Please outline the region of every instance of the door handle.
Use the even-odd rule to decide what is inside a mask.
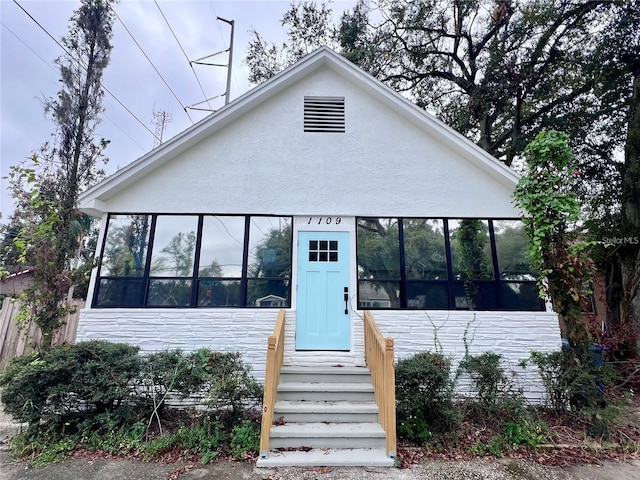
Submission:
[[[345,310],[345,315],[348,315],[348,304],[349,298],[348,291],[348,287],[344,287],[344,292]]]

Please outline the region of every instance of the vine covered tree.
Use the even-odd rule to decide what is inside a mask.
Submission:
[[[585,316],[591,321],[588,305],[591,292],[590,280],[595,272],[595,266],[585,250],[585,244],[576,240],[576,224],[580,219],[580,205],[576,197],[574,186],[577,170],[574,163],[574,157],[565,134],[554,131],[541,133],[527,148],[526,153],[529,172],[521,178],[514,195],[517,205],[524,210],[523,221],[527,233],[531,240],[530,255],[533,265],[541,274],[538,283],[541,297],[551,299],[555,311],[563,317],[567,330],[567,337],[573,341],[599,341],[600,331],[584,321]]]
[[[18,261],[33,268],[33,283],[21,296],[22,311],[21,319],[35,321],[42,331],[44,349],[51,345],[53,332],[62,323],[69,308],[67,300],[71,287],[78,282],[78,266],[74,260],[82,256],[79,252],[84,248],[90,222],[76,207],[79,193],[97,180],[102,174],[99,164],[106,160],[103,153],[108,143],[105,139],[95,140],[95,129],[101,120],[103,91],[101,87],[102,75],[110,60],[113,19],[112,0],[83,0],[71,19],[69,34],[61,40],[67,52],[56,60],[60,70],[61,88],[56,97],[44,99],[45,112],[51,115],[55,128],[54,141],[46,144],[21,165],[13,167],[10,174],[10,184],[17,208],[9,223],[21,225],[13,240],[18,252]]]

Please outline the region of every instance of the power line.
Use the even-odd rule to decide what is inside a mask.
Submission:
[[[154,70],[162,80],[167,87],[173,95],[177,102],[178,102],[185,112],[192,124],[194,123],[186,108],[182,103],[175,92],[171,87],[163,76],[140,45],[131,32],[120,18],[112,7],[113,12],[133,41],[147,60]]]
[[[162,10],[157,0],[153,0],[168,27],[182,52],[190,66],[190,67],[199,86],[204,98],[207,99],[207,96],[191,62],[183,47],[182,46],[168,20]],[[209,105],[210,109],[211,107],[210,103]]]
[[[50,64],[50,62],[45,59],[41,56],[26,43],[14,32],[3,22],[0,21],[0,24],[7,30],[19,41],[28,49],[42,61],[52,70],[57,73],[59,73],[54,66]]]
[[[63,45],[43,26],[23,7],[19,4],[17,0],[13,0],[14,3],[35,23],[71,58],[75,60],[86,72],[87,68],[80,59],[76,59],[67,49],[64,45]],[[152,131],[125,105],[101,82],[101,87],[124,109],[144,128],[155,138],[155,133]]]

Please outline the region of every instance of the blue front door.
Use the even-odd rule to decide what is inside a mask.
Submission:
[[[350,326],[348,306],[349,266],[349,232],[300,232],[298,239],[298,270],[296,328],[296,350],[350,350]]]

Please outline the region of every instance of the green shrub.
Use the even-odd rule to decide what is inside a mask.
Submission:
[[[571,407],[574,411],[579,411],[585,408],[591,408],[604,404],[603,387],[612,380],[613,370],[607,365],[597,361],[590,344],[576,343],[570,348],[564,348],[559,351],[549,353],[531,352],[530,361],[536,365],[548,396],[548,405],[555,410],[564,410]]]
[[[100,418],[100,414],[120,410],[121,416],[132,398],[130,384],[139,373],[141,360],[137,353],[139,348],[124,344],[93,341],[80,343],[72,347],[67,346],[55,347],[50,350],[15,359],[0,378],[0,384],[3,388],[2,400],[6,412],[21,422],[28,422],[30,430],[70,431],[88,416]]]
[[[40,438],[35,438],[29,431],[22,431],[12,438],[10,445],[12,453],[19,458],[27,458],[33,466],[40,466],[51,462],[63,460],[70,455],[76,446],[77,442],[75,437],[55,438],[45,434]]]
[[[221,448],[227,447],[238,456],[253,450],[256,428],[243,421],[247,418],[255,420],[257,408],[262,399],[262,387],[250,373],[250,367],[243,362],[240,353],[221,353],[203,349],[185,355],[178,350],[143,356],[138,355],[138,348],[129,345],[104,342],[85,342],[72,346],[56,347],[46,352],[36,353],[15,359],[0,377],[5,411],[21,422],[28,422],[29,428],[13,440],[12,449],[18,455],[41,459],[56,459],[72,451],[76,445],[116,453],[142,452],[151,459],[175,447],[203,455],[204,463],[215,457]],[[202,400],[198,406],[209,406],[213,411],[205,415],[193,408],[190,415],[166,408],[164,402],[170,392],[184,398],[191,395]]]
[[[161,401],[166,392],[174,392],[183,398],[193,395],[203,395],[205,403],[215,411],[225,410],[236,417],[241,416],[243,410],[261,405],[263,388],[251,374],[250,366],[243,361],[240,353],[236,352],[221,353],[204,348],[185,355],[178,350],[154,353],[146,357],[141,384],[145,387],[139,390],[156,397],[156,402]]]
[[[486,405],[495,404],[500,396],[503,392],[508,382],[503,369],[500,364],[502,356],[492,352],[487,352],[476,356],[470,355],[466,356],[461,362],[459,368],[470,376],[477,400],[481,403]]]
[[[412,435],[407,439],[424,441],[432,433],[443,433],[456,434],[460,425],[461,419],[460,411],[453,400],[454,382],[451,377],[451,365],[449,359],[438,353],[423,352],[399,361],[396,366],[396,398],[397,404],[398,430],[403,435]],[[429,428],[427,433],[421,429],[422,422]]]
[[[460,371],[469,375],[474,396],[468,399],[467,405],[476,416],[485,417],[502,421],[508,419],[518,421],[529,417],[526,408],[524,396],[520,390],[507,377],[501,364],[502,356],[492,352],[486,352],[480,355],[467,355],[461,362],[459,366]]]
[[[425,420],[422,416],[418,417],[403,417],[397,421],[397,433],[398,437],[416,442],[421,444],[425,444],[432,438],[432,434]]]
[[[591,437],[607,439],[614,433],[616,420],[620,412],[615,404],[608,404],[605,394],[606,386],[611,384],[615,378],[615,370],[596,355],[591,344],[587,343],[573,343],[570,348],[564,348],[559,351],[548,353],[532,352],[530,361],[538,367],[540,376],[547,392],[548,404],[552,409],[560,411],[569,409],[589,422],[588,432]]]

